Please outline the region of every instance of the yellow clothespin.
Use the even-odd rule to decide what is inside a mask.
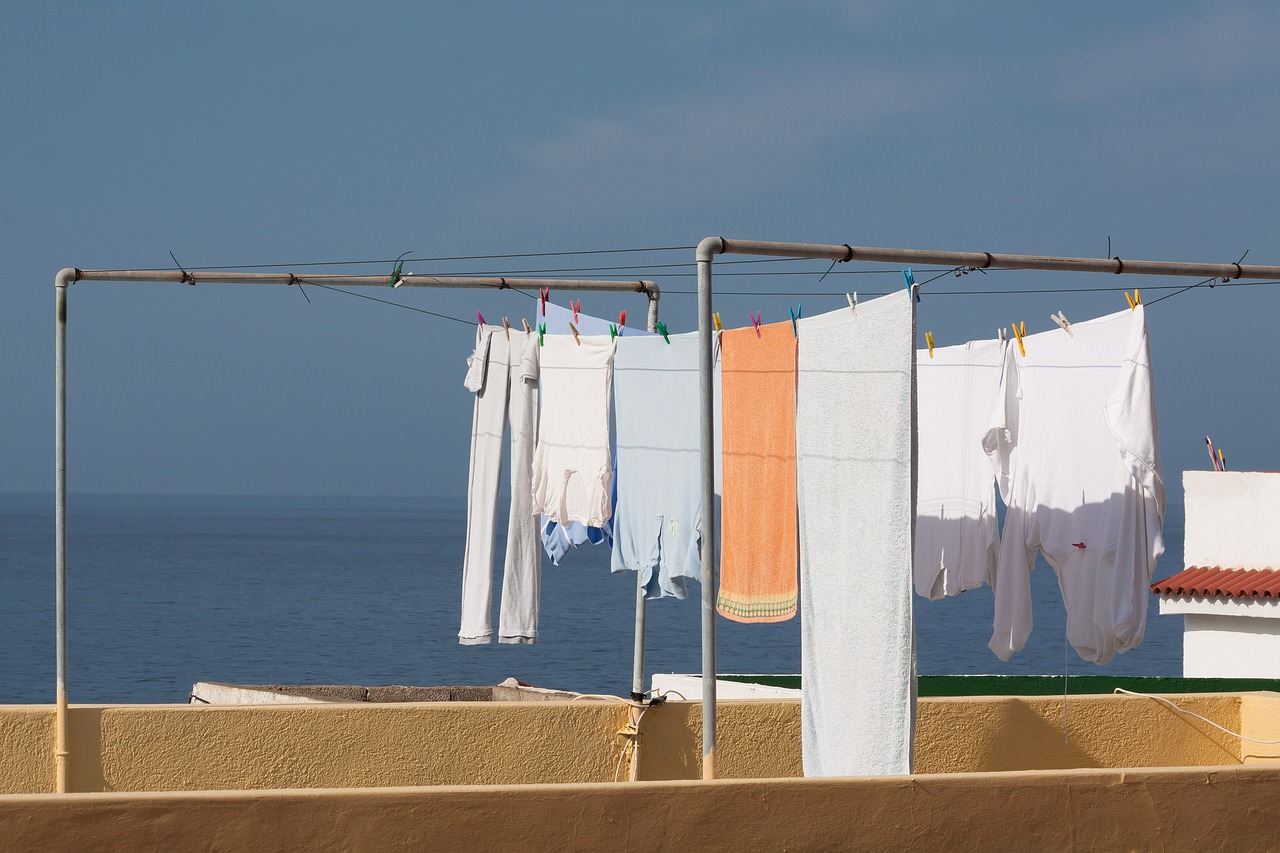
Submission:
[[[1126,290],[1125,297],[1131,309],[1132,310],[1136,309],[1137,305],[1141,305],[1140,295],[1138,289],[1134,289],[1132,298]]]
[[[532,334],[532,329],[528,323],[527,319],[523,318],[521,320],[526,335]]]
[[[934,340],[931,332],[926,332],[925,336],[925,340],[928,348],[929,356],[932,359],[933,358]]]
[[[1019,347],[1020,353],[1024,358],[1026,354],[1024,344],[1025,330],[1025,321],[1020,323],[1010,324]]]
[[[712,314],[713,323],[715,331],[722,331],[722,322],[720,313],[717,312]]]
[[[510,340],[510,335],[511,325],[508,317],[503,316],[502,322],[504,329],[505,334],[508,341]]]
[[[581,346],[579,335],[579,331],[573,323],[569,323],[568,326],[573,335],[575,342],[578,346]]]

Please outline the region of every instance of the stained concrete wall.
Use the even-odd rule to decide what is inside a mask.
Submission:
[[[0,796],[0,843],[12,850],[371,850],[530,851],[805,849],[809,850],[1205,850],[1266,851],[1275,850],[1274,801],[1280,770],[1259,767],[1211,769],[1076,771],[838,779],[807,779],[463,788]]]
[[[70,788],[79,792],[120,792],[608,782],[631,773],[619,731],[629,718],[623,703],[582,701],[244,706],[73,706],[70,715]],[[1240,741],[1150,699],[1118,696],[1071,696],[1067,704],[1067,736],[1064,740],[1061,697],[924,698],[919,704],[916,751],[917,773],[952,773],[1035,769],[1229,765],[1242,762]],[[723,702],[718,716],[718,774],[723,778],[771,778],[801,775],[798,701]],[[0,706],[0,793],[49,793],[53,787],[53,709],[47,706]],[[641,721],[637,773],[639,779],[693,779],[701,776],[700,704],[674,702],[649,708]],[[1258,739],[1280,738],[1280,696],[1220,694],[1177,697],[1178,703],[1234,731],[1263,732]],[[1249,760],[1275,759],[1276,752],[1249,748]]]

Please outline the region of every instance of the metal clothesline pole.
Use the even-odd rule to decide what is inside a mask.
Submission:
[[[714,467],[712,277],[712,263],[717,254],[732,254],[906,264],[928,264],[949,267],[1103,273],[1233,279],[1280,279],[1280,266],[1135,260],[1115,258],[1089,258],[946,251],[736,240],[708,236],[699,243],[696,252],[698,291],[701,463],[703,522],[701,545],[702,629],[702,733],[703,743],[702,778],[715,779],[716,719],[715,605],[717,522],[714,515]]]
[[[402,273],[398,277],[346,275],[165,270],[89,270],[65,267],[56,274],[55,375],[55,552],[56,642],[55,791],[62,794],[68,790],[68,716],[66,651],[67,509],[66,452],[67,306],[69,285],[78,281],[101,281],[142,283],[314,285],[360,287],[464,288],[529,291],[545,288],[574,291],[641,292],[648,298],[647,329],[654,332],[658,317],[660,288],[649,280],[543,279],[508,277],[431,276]],[[635,646],[633,657],[632,694],[643,694],[646,604],[637,574]]]

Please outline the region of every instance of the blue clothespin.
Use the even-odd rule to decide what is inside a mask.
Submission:
[[[544,343],[544,338],[546,331],[546,322],[538,324],[539,346],[541,347]]]
[[[802,305],[799,305],[793,310],[790,305],[788,307],[791,314],[791,321],[793,329],[793,337],[798,338],[797,323],[796,321],[801,317],[802,309]]]
[[[617,325],[610,323],[609,326],[611,341],[613,341],[617,337],[619,329]]]
[[[917,302],[921,301],[919,293],[915,288],[916,283],[914,277],[912,269],[910,268],[902,271],[902,273],[909,295],[914,291],[915,298]]]
[[[655,329],[663,338],[668,345],[670,343],[667,328],[664,322],[658,320],[655,324]]]

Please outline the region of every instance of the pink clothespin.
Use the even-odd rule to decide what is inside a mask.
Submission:
[[[546,314],[546,305],[549,300],[550,292],[550,288],[541,288],[539,294],[539,307],[540,313],[544,318]]]
[[[575,323],[579,323],[579,315],[581,304],[581,299],[570,301],[570,305]]]
[[[476,317],[480,326],[485,325],[485,321],[483,316],[480,311],[476,310]]]
[[[762,337],[760,329],[762,320],[760,311],[757,311],[754,315],[750,314],[748,316],[752,323],[759,340]]]

